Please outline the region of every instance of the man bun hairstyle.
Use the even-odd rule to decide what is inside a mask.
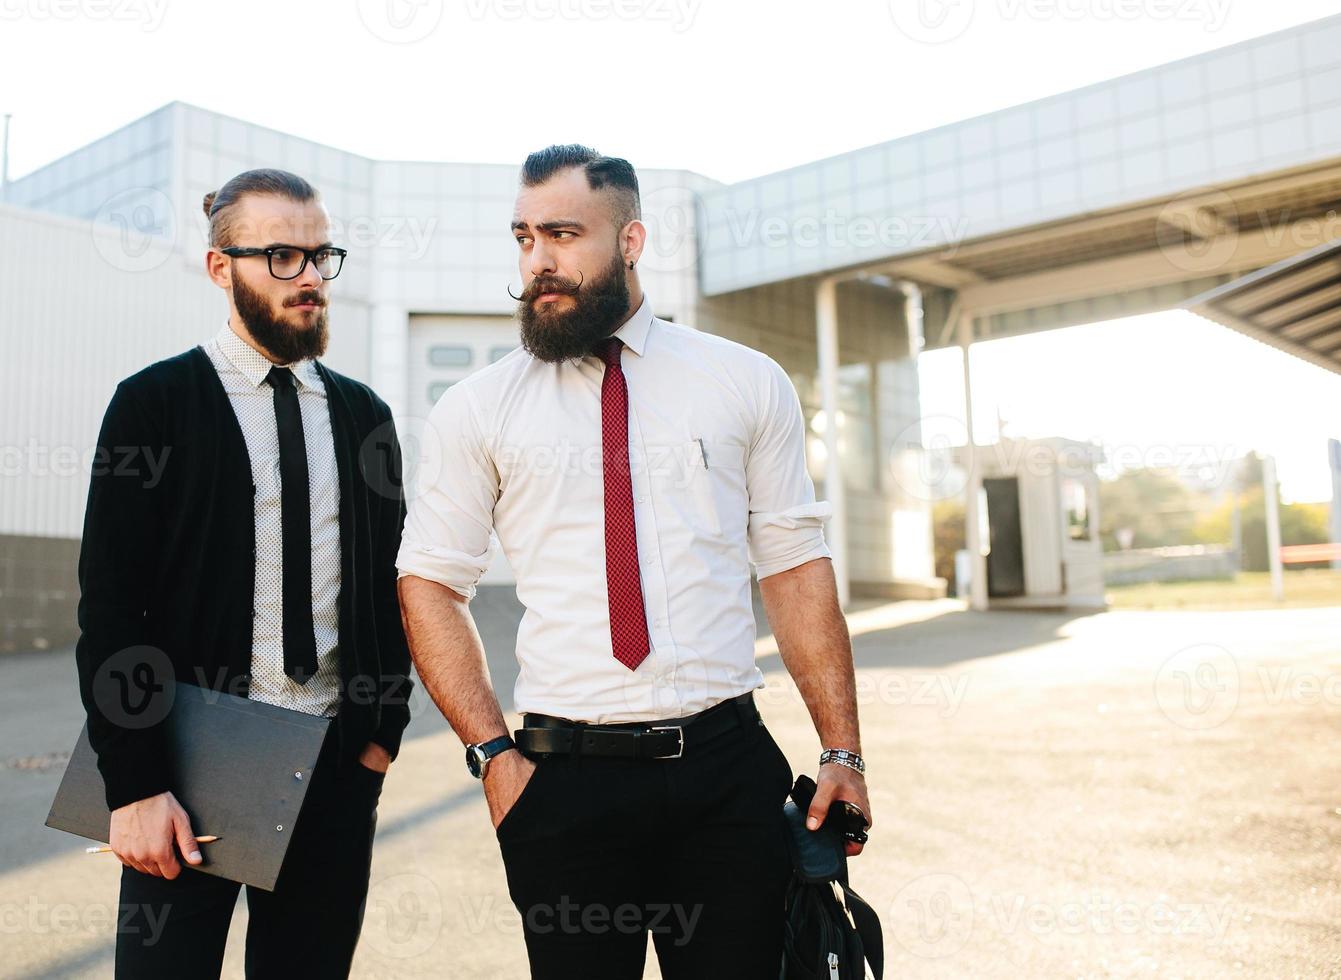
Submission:
[[[609,190],[615,224],[621,228],[630,221],[641,219],[640,194],[638,180],[633,166],[625,159],[605,156],[590,147],[578,144],[556,144],[529,154],[522,168],[521,181],[524,187],[536,186],[544,183],[561,171],[577,167],[582,169],[592,190]]]
[[[219,249],[236,243],[232,239],[235,206],[246,195],[272,195],[303,203],[320,199],[317,191],[307,180],[290,172],[277,169],[263,168],[246,171],[233,177],[218,190],[206,194],[203,199],[203,211],[209,222],[209,245]]]

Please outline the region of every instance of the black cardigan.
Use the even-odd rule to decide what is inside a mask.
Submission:
[[[90,732],[111,809],[168,790],[172,780],[162,741],[163,695],[143,696],[159,686],[169,691],[173,679],[245,696],[250,677],[254,598],[254,490],[245,439],[213,363],[201,346],[145,368],[119,384],[104,417],[93,464],[79,563],[77,669]],[[405,514],[399,447],[388,406],[366,386],[315,362],[326,387],[340,486],[341,585],[338,616],[341,699],[336,723],[342,763],[348,765],[371,739],[395,755],[409,717],[410,658],[399,612],[395,561]]]

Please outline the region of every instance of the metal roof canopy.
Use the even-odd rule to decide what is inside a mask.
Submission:
[[[1341,373],[1341,239],[1337,239],[1273,264],[1195,296],[1181,307],[1336,373]]]

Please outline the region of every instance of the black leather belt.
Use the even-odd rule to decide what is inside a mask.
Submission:
[[[523,714],[523,727],[515,732],[517,747],[526,754],[562,754],[649,759],[679,759],[686,751],[733,729],[763,724],[750,691],[688,717],[657,721],[596,725],[590,725],[548,715],[529,713]]]

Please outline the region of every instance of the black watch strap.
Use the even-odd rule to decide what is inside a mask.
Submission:
[[[477,778],[483,778],[491,759],[501,753],[515,746],[515,743],[510,735],[502,735],[483,743],[467,746],[466,752],[467,766],[471,774]]]
[[[479,747],[487,758],[491,758],[508,748],[514,747],[515,743],[513,737],[506,734],[495,738],[485,743],[481,743]]]

